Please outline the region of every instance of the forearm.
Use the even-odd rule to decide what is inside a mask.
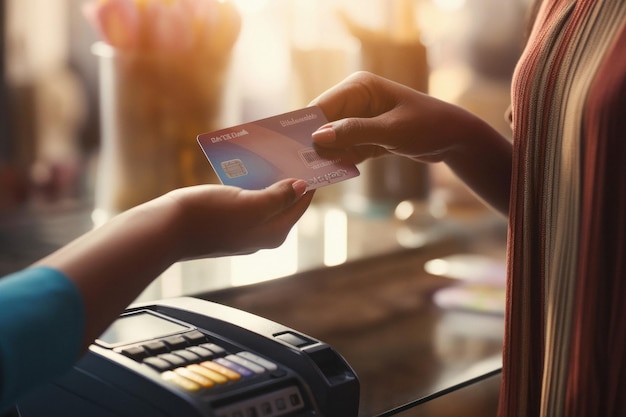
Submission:
[[[263,190],[242,190],[238,188],[214,185],[203,185],[181,188],[122,213],[101,227],[90,232],[38,262],[61,271],[74,282],[82,295],[86,312],[84,346],[88,346],[143,290],[152,281],[173,263],[185,259],[251,253],[263,248],[275,247],[283,242],[289,231],[307,208],[313,196],[312,191],[305,196],[306,182],[289,179],[277,183]]]
[[[451,169],[478,197],[504,215],[508,215],[511,180],[512,158],[512,144],[484,121],[467,113],[464,118],[463,133],[455,140],[456,145],[449,148],[446,153],[443,160]]]
[[[133,209],[113,219],[103,227],[91,231],[37,263],[50,266],[63,272],[76,284],[84,300],[85,312],[85,327],[83,347],[87,347],[141,292],[147,285],[177,259],[171,248],[175,245],[174,206],[159,210],[147,210],[143,207]],[[160,202],[148,204],[164,204]]]

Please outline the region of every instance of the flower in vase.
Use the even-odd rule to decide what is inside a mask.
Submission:
[[[219,55],[229,52],[240,33],[241,17],[233,2],[229,0],[95,0],[85,4],[83,12],[106,43],[116,48],[126,50],[195,51]]]
[[[87,3],[83,6],[83,11],[88,20],[90,20],[96,29],[107,43],[121,49],[132,49],[139,46],[141,20],[140,11],[135,2],[128,0],[109,0]]]

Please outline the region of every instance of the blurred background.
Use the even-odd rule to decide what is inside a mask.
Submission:
[[[355,70],[363,68],[379,71],[392,78],[412,63],[406,55],[395,57],[376,56],[376,42],[402,42],[417,33],[427,52],[428,62],[408,69],[415,73],[428,73],[428,89],[431,94],[461,104],[482,115],[506,133],[505,111],[508,104],[508,83],[523,40],[526,0],[467,0],[237,0],[243,23],[233,56],[230,97],[224,125],[268,116],[304,106],[314,97]],[[63,198],[91,192],[93,186],[92,165],[99,148],[98,81],[98,61],[89,48],[99,37],[82,13],[83,0],[5,0],[1,3],[2,29],[1,69],[2,73],[0,160],[2,207],[36,195],[47,198]],[[364,51],[371,55],[364,64],[361,56]],[[375,63],[376,59],[397,62]]]
[[[511,133],[505,116],[509,103],[509,85],[514,66],[523,45],[528,0],[266,0],[234,0],[242,25],[231,53],[220,100],[220,117],[215,129],[305,107],[313,98],[357,69],[369,70],[462,106],[484,118],[508,137]],[[86,0],[5,0],[0,5],[0,218],[6,227],[7,214],[28,206],[51,213],[63,206],[93,210],[98,178],[112,176],[117,169],[99,165],[103,143],[102,98],[111,87],[100,85],[102,66],[92,47],[102,37],[82,13]],[[311,243],[294,265],[260,275],[272,278],[315,266],[338,264],[370,253],[419,246],[429,239],[427,232],[441,233],[441,220],[458,208],[473,210],[501,225],[502,219],[484,207],[442,165],[424,166],[404,161],[375,161],[362,165],[360,178],[319,190],[310,213],[302,220],[297,240]],[[63,244],[73,236],[68,230],[83,231],[99,219],[81,220],[80,227],[64,228],[54,243]],[[348,228],[350,222],[368,221],[368,233]],[[376,249],[364,237],[381,230]],[[282,265],[295,255],[275,252]],[[405,232],[387,226],[389,221],[400,222]],[[195,136],[199,131],[184,139],[196,149]],[[201,170],[211,171],[210,165],[203,159]],[[122,179],[133,186],[133,176]],[[250,270],[245,268],[241,276],[249,276]],[[269,260],[262,263],[275,266],[276,262]]]
[[[235,42],[223,55],[208,55],[199,48],[176,53],[169,49],[185,32],[153,19],[148,22],[159,29],[164,48],[151,55],[128,54],[102,46],[102,34],[82,12],[87,0],[2,0],[0,8],[0,276],[25,267],[119,211],[176,186],[215,181],[211,168],[196,142],[197,134],[305,107],[313,98],[356,70],[366,69],[463,107],[487,120],[506,137],[511,137],[507,117],[512,72],[523,46],[529,0],[233,0],[237,18],[206,18],[219,29],[204,42],[230,45],[229,37],[236,32]],[[441,164],[427,165],[388,156],[359,165],[360,177],[319,189],[312,204],[281,247],[244,256],[179,262],[168,269],[143,292],[137,302],[191,294],[222,302],[275,320],[332,344],[355,366],[362,383],[361,415],[373,415],[499,368],[505,303],[505,256],[507,225],[505,217],[486,207]],[[458,401],[445,398],[423,407],[419,415],[495,415],[499,379],[495,378],[482,394],[473,390]],[[96,0],[100,7],[179,3],[224,5],[218,0]],[[131,26],[123,21],[108,28],[123,36]]]

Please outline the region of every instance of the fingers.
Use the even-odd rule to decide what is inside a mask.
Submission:
[[[305,194],[292,205],[280,212],[276,213],[273,217],[268,220],[267,225],[270,230],[283,230],[283,240],[294,225],[302,216],[309,206],[314,195],[314,191],[309,191]]]
[[[389,135],[390,128],[384,115],[377,117],[368,118],[352,117],[346,118],[326,124],[312,134],[313,143],[319,146],[339,149],[359,146],[372,145],[381,146],[386,149],[391,146],[385,142],[385,137]]]
[[[184,188],[169,193],[166,202],[174,201],[174,225],[172,229],[179,236],[176,240],[182,243],[176,245],[178,259],[191,259],[199,257],[233,255],[253,252],[262,248],[275,247],[283,241],[293,226],[306,210],[313,196],[313,192],[305,192],[306,184],[303,180],[288,179],[276,183],[263,190],[246,190],[235,187],[219,185],[204,185]]]
[[[369,149],[365,152],[367,155],[384,153],[385,150],[395,147],[389,140],[390,132],[398,129],[397,118],[394,114],[397,107],[401,106],[402,95],[408,93],[404,87],[383,78],[367,72],[358,72],[347,78],[341,83],[331,88],[314,100],[312,104],[317,105],[321,108],[330,122],[322,126],[311,135],[315,144],[321,147],[337,149],[364,146],[379,146],[384,149]]]
[[[275,183],[263,190],[257,190],[253,191],[247,190],[242,190],[242,195],[252,200],[248,206],[257,208],[257,214],[263,218],[268,219],[288,209],[294,205],[305,196],[307,185],[304,180],[286,179]]]
[[[248,229],[249,242],[253,243],[252,252],[261,248],[270,248],[279,246],[283,242],[294,225],[301,217],[309,206],[314,195],[314,191],[305,192],[307,186],[305,181],[291,179],[278,182],[263,190],[253,191],[242,191],[247,197],[260,200],[250,202],[256,209],[254,215],[255,219],[250,219],[252,227]]]
[[[374,135],[367,129],[371,127],[366,118],[374,116],[371,107],[373,98],[368,84],[372,82],[371,74],[365,73],[357,73],[349,77],[341,83],[328,90],[312,102],[313,105],[318,105],[331,122],[320,127],[312,136],[315,144],[326,147],[337,148],[352,146],[369,140],[363,135]]]
[[[379,85],[382,79],[375,75],[367,72],[361,71],[348,76],[345,80],[340,83],[335,85],[323,93],[311,102],[311,105],[317,105],[322,109],[326,117],[331,121],[337,120],[348,116],[371,117],[378,114],[372,106],[376,101],[379,91]]]
[[[307,186],[305,180],[287,179],[276,182],[260,192],[267,195],[270,211],[273,212],[279,212],[291,206],[305,194]]]

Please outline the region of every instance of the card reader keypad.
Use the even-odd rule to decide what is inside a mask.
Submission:
[[[208,339],[206,335],[199,331],[195,330],[181,334],[163,338],[128,347],[117,348],[116,351],[136,361],[144,364],[160,372],[162,378],[175,384],[188,391],[195,391],[212,388],[218,385],[272,372],[280,370],[276,364],[253,353],[244,351],[232,353]]]

